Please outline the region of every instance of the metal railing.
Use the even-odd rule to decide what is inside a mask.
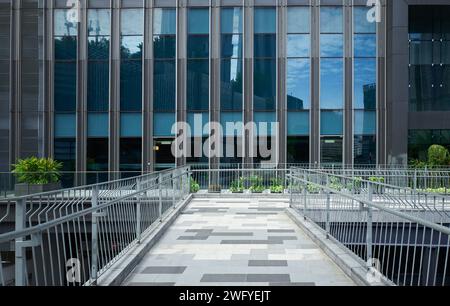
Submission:
[[[320,170],[292,169],[289,176],[290,182],[291,206],[307,219],[318,225],[329,239],[332,239],[347,248],[363,264],[367,265],[369,277],[383,280],[403,286],[437,286],[450,285],[449,251],[450,247],[449,208],[447,198],[443,197],[444,205],[437,205],[422,198],[408,188],[402,188],[383,183],[366,180],[356,177],[347,177]]]
[[[101,275],[159,225],[162,220],[190,194],[190,178],[188,166],[177,169],[99,184],[11,199],[4,204],[4,213],[0,214],[0,224],[2,228],[0,236],[0,285],[31,285],[35,286],[72,285],[94,285]]]

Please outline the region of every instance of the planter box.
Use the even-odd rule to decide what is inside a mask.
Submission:
[[[16,184],[15,187],[15,196],[22,196],[35,194],[53,191],[61,189],[61,184],[60,182],[58,183],[54,183],[41,185],[27,184]]]

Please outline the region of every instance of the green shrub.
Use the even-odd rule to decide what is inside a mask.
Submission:
[[[230,191],[233,193],[242,193],[244,190],[244,178],[242,177],[237,180],[232,182],[231,181],[230,187]]]
[[[250,178],[250,182],[251,186],[250,187],[250,191],[254,193],[261,193],[265,190],[265,186],[263,184],[263,180],[261,177],[257,176],[251,176]]]
[[[309,193],[314,194],[318,194],[320,191],[320,187],[317,186],[312,184],[308,184],[307,187],[308,194]]]
[[[448,150],[444,147],[440,145],[432,145],[428,150],[428,162],[430,166],[434,167],[441,166],[445,166],[449,165],[450,159],[450,155]]]
[[[200,186],[196,180],[191,178],[190,187],[190,192],[192,193],[196,193],[200,190]]]
[[[336,177],[330,177],[330,180],[328,186],[329,187],[338,191],[341,191],[344,187],[342,183],[341,182],[340,178]]]
[[[285,185],[284,187],[283,180],[280,178],[274,178],[272,179],[271,180],[271,184],[270,189],[271,193],[283,193],[284,189]]]
[[[369,180],[370,182],[377,183],[385,183],[385,178],[383,177],[370,177]]]
[[[17,178],[19,183],[23,183],[33,185],[43,185],[53,183],[59,183],[61,175],[60,171],[62,167],[62,163],[61,163],[49,158],[43,158],[31,157],[23,160],[19,160],[17,164],[13,165],[13,172]]]
[[[409,166],[414,169],[424,169],[429,166],[427,162],[422,161],[415,159],[413,159],[409,161]]]

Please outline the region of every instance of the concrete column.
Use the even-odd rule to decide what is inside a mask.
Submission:
[[[121,0],[112,0],[111,15],[111,46],[110,55],[111,53],[110,62],[110,95],[109,118],[109,171],[116,172],[114,171],[119,171],[120,155],[120,78],[120,14]],[[113,175],[110,175],[110,179],[118,178]]]
[[[77,46],[78,50],[77,77],[77,120],[76,143],[76,171],[85,172],[87,165],[87,160],[86,156],[87,152],[87,102],[88,56],[87,33],[87,12],[88,5],[87,0],[80,1],[81,8],[79,17],[80,21],[78,25],[78,42]],[[80,185],[84,185],[86,181],[85,175],[78,175],[77,178],[76,184]]]
[[[209,117],[210,122],[220,122],[220,85],[221,67],[220,63],[221,47],[221,40],[220,17],[221,15],[220,0],[211,0],[211,10],[210,14],[211,18],[210,33],[210,110]],[[220,157],[211,157],[209,160],[209,165],[211,169],[216,169],[219,167]],[[222,147],[222,143],[218,144]],[[217,185],[217,182],[213,183]]]
[[[344,128],[343,151],[343,163],[346,165],[353,165],[353,112],[353,19],[352,0],[345,0],[344,3],[344,85]]]
[[[286,82],[287,78],[287,65],[286,60],[287,56],[287,52],[286,48],[287,44],[287,0],[279,0],[279,5],[277,11],[278,16],[277,35],[277,63],[278,61],[277,68],[278,73],[277,80],[277,120],[279,124],[278,139],[278,149],[277,147],[278,160],[280,164],[286,163],[287,159],[287,86]],[[271,145],[274,145],[273,141]]]
[[[10,101],[11,105],[10,107],[11,111],[10,126],[10,164],[15,163],[20,158],[21,144],[21,73],[20,75],[21,67],[21,4],[21,0],[12,1],[11,26],[11,47],[10,70]]]
[[[254,45],[254,0],[244,0],[244,9],[243,13],[244,23],[243,35],[244,39],[244,45],[243,49],[244,55],[244,78],[243,91],[244,101],[243,118],[244,124],[246,124],[253,121],[253,91],[254,49],[253,51]],[[249,157],[250,151],[250,142],[252,135],[250,135],[246,132],[243,136],[243,145],[244,155],[243,162],[247,165],[253,163],[253,158]]]
[[[43,71],[40,77],[43,77],[43,87],[42,108],[44,116],[43,121],[43,134],[42,138],[43,142],[43,156],[54,157],[54,60],[53,62],[54,54],[54,48],[53,27],[54,22],[53,17],[53,4],[52,0],[47,2],[43,2],[43,44],[42,56],[43,66]]]
[[[143,96],[143,125],[142,123],[143,130],[142,147],[143,151],[142,155],[143,163],[142,171],[153,171],[154,169],[155,159],[153,139],[153,65],[153,12],[152,8],[153,4],[153,0],[146,0],[145,3],[144,51]]]
[[[312,9],[311,16],[311,90],[311,100],[310,123],[310,163],[320,163],[320,86],[320,0],[311,0]]]
[[[178,0],[177,17],[177,41],[176,86],[176,112],[177,122],[187,122],[186,105],[186,91],[187,69],[187,7],[187,0]],[[177,166],[182,166],[186,164],[186,157],[182,158],[177,158],[176,161]]]

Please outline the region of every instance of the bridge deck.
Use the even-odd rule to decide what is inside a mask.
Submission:
[[[353,285],[355,284],[320,250],[284,212],[288,205],[287,200],[274,202],[268,199],[218,199],[194,199],[156,245],[144,258],[124,283],[129,286],[150,285],[184,285],[188,286],[229,285]]]

